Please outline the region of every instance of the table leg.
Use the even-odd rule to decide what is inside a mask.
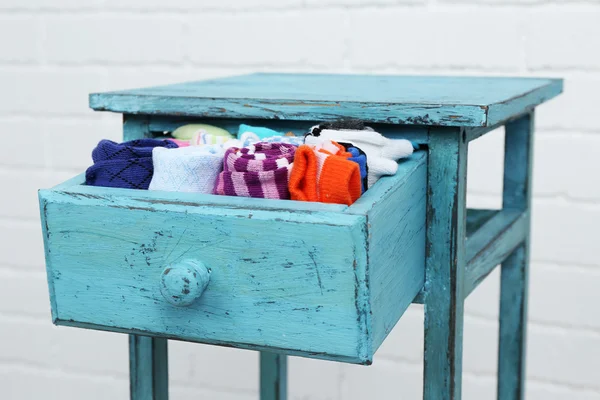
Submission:
[[[529,233],[526,239],[501,265],[500,323],[498,363],[498,400],[524,400],[526,332],[529,256]],[[534,114],[530,113],[506,125],[505,132],[505,158],[503,204],[504,208],[518,209],[526,212],[530,212],[532,155]]]
[[[431,130],[429,143],[426,267],[425,300],[424,400],[457,400],[461,399],[464,290],[466,227],[466,174],[468,145],[465,132],[461,129]]]
[[[167,339],[149,337],[134,335],[129,335],[130,364],[130,396],[131,400],[168,400],[168,364]]]
[[[287,356],[268,352],[260,352],[260,400],[287,400]]]
[[[152,134],[149,130],[149,120],[147,116],[143,115],[133,115],[123,114],[123,140],[126,141],[145,138],[151,138]]]

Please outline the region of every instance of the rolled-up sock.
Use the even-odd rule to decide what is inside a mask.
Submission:
[[[402,139],[390,139],[385,137],[379,133],[371,130],[340,130],[318,129],[316,132],[313,128],[313,133],[319,136],[306,136],[305,140],[307,144],[317,144],[325,140],[331,140],[341,142],[347,142],[364,151],[367,155],[368,171],[368,187],[371,187],[382,176],[395,174],[398,167],[397,160],[407,157],[413,153],[413,146],[410,141]]]
[[[318,167],[318,162],[313,147],[306,145],[300,145],[296,151],[295,155],[294,164],[290,175],[289,184],[289,189],[292,200],[314,202],[320,201],[317,189]]]
[[[175,149],[155,148],[153,154],[154,173],[148,190],[156,190],[182,192],[212,193],[217,176],[222,171],[224,148],[219,145],[208,145],[206,146],[193,146]]]
[[[361,180],[359,164],[348,159],[353,155],[344,150],[343,146],[331,141],[326,141],[314,146],[308,145],[303,145],[298,148],[289,182],[290,193],[293,200],[306,201],[313,201],[351,205],[361,196]]]
[[[193,146],[201,146],[219,144],[224,144],[228,142],[232,142],[228,147],[236,146],[239,142],[232,136],[215,135],[210,133],[204,132],[195,132],[190,140],[190,144]]]
[[[165,139],[173,142],[179,146],[177,147],[186,147],[190,146],[190,141],[188,140],[183,140],[172,138]]]
[[[244,148],[230,148],[226,151],[223,162],[223,171],[218,176],[213,193],[221,195],[274,199],[289,199],[288,178],[293,163],[296,146],[283,143],[266,143],[260,142]]]
[[[226,130],[212,125],[204,124],[189,124],[178,127],[175,131],[173,131],[171,135],[177,139],[184,140],[190,140],[197,133],[206,133],[210,134],[214,136],[222,136],[230,138],[234,138],[232,134]]]
[[[119,159],[121,160],[135,158],[152,157],[152,151],[155,147],[176,148],[178,147],[176,143],[167,140],[159,139],[138,139],[121,143],[117,143],[113,141],[104,139],[99,142],[92,152],[92,158],[94,162]]]
[[[247,132],[252,132],[260,139],[266,138],[274,136],[283,136],[284,134],[275,130],[269,128],[263,127],[256,127],[244,124],[240,124],[238,132],[238,139],[240,139],[243,134]]]
[[[291,144],[297,146],[304,144],[304,138],[295,136],[272,136],[261,139],[256,133],[252,132],[245,132],[238,138],[241,143],[241,147],[246,147],[252,144],[260,142],[277,143],[282,143]]]
[[[354,146],[343,143],[339,143],[344,146],[347,152],[349,152],[352,156],[347,159],[350,161],[352,161],[358,164],[361,177],[362,194],[366,191],[368,186],[368,175],[367,158],[366,154],[360,149]]]
[[[86,170],[86,184],[92,186],[98,186],[136,189],[148,189],[153,173],[152,150],[157,147],[168,148],[178,148],[177,144],[168,140],[146,139],[140,139],[119,144],[109,140],[101,140],[92,153],[93,165]]]

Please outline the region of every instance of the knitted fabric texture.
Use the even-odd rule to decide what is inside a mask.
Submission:
[[[342,146],[334,142],[323,142],[316,146],[304,145],[298,147],[294,162],[294,167],[290,176],[289,188],[292,200],[310,201],[351,205],[360,197],[362,190],[359,164],[349,160],[353,153],[346,152]]]
[[[218,175],[221,171],[223,162],[224,148],[219,145],[208,145],[206,146],[194,146],[175,149],[155,148],[152,153],[153,157],[154,173],[148,190],[155,190],[185,192],[211,193]]]
[[[237,136],[239,140],[243,134],[247,132],[251,132],[257,135],[258,139],[262,139],[274,136],[283,136],[283,133],[281,133],[272,129],[264,127],[257,127],[251,126],[244,124],[240,124]]]
[[[352,155],[347,159],[358,164],[361,177],[361,190],[363,194],[368,188],[368,173],[367,158],[366,153],[359,148],[355,147],[348,143],[338,143],[345,148],[345,150]]]
[[[394,175],[398,167],[397,160],[410,156],[413,152],[413,146],[410,141],[402,139],[390,139],[383,136],[378,132],[366,130],[332,130],[324,129],[320,131],[319,136],[306,136],[305,140],[307,144],[318,144],[326,140],[342,142],[349,142],[366,153],[368,166],[368,187],[370,188],[381,176],[388,175]]]
[[[260,142],[281,143],[291,144],[297,146],[304,144],[304,137],[288,136],[272,136],[261,139],[256,133],[252,132],[246,132],[240,135],[239,140],[241,143],[241,147],[246,147],[252,144]]]
[[[244,148],[230,148],[226,151],[223,163],[223,171],[218,176],[213,193],[221,195],[275,199],[290,199],[288,185],[289,172],[292,168],[296,146],[284,143],[266,143],[260,142]]]
[[[191,140],[195,133],[207,133],[216,136],[223,136],[231,138],[234,137],[226,130],[212,125],[204,124],[188,124],[177,128],[176,130],[172,132],[172,136],[177,139],[184,140]]]
[[[177,144],[168,140],[140,139],[119,144],[109,140],[101,140],[92,153],[93,165],[86,170],[86,184],[92,186],[99,186],[137,189],[148,189],[153,173],[152,150],[157,147],[172,148],[178,148]]]
[[[195,132],[190,140],[190,144],[193,146],[200,146],[218,144],[224,144],[234,139],[233,135],[224,136],[226,135],[216,135],[206,132],[199,131]]]
[[[190,146],[190,142],[187,140],[183,140],[171,138],[169,138],[165,139],[174,142],[179,147],[186,147]]]

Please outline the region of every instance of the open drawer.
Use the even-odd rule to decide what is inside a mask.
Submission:
[[[53,321],[57,324],[185,340],[370,365],[374,353],[423,286],[425,257],[426,152],[417,152],[402,162],[396,175],[382,178],[352,206],[194,194],[145,191],[85,186],[83,175],[39,193]],[[196,267],[204,268],[205,276]]]

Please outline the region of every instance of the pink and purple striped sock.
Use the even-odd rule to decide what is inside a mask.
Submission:
[[[223,195],[261,198],[276,199],[291,199],[288,187],[288,179],[293,163],[296,146],[284,143],[268,143],[260,142],[244,148],[238,148],[234,147],[227,150],[224,157],[223,170],[217,179],[213,193]]]

